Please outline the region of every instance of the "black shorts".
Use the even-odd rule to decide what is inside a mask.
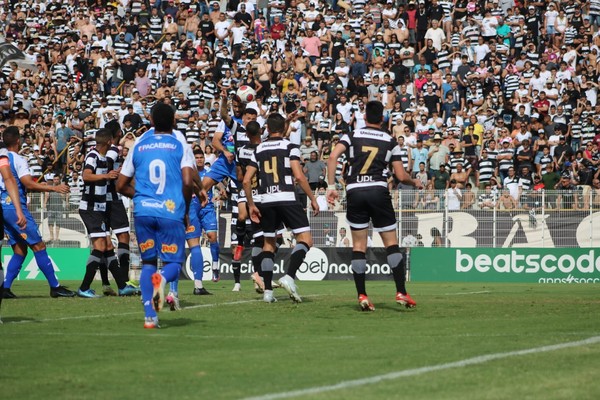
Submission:
[[[258,205],[261,215],[260,225],[263,231],[264,237],[276,237],[278,231],[281,229],[282,223],[295,234],[297,234],[310,231],[310,228],[307,215],[305,211],[299,203],[294,204],[280,205]]]
[[[393,208],[390,194],[387,188],[380,188],[372,188],[368,190],[352,190],[347,193],[347,211],[346,218],[349,225],[352,230],[358,230],[367,229],[371,220],[374,232],[383,232],[396,229],[397,222],[395,212]]]
[[[116,201],[107,202],[107,214],[109,215],[110,223],[110,227],[115,235],[116,234],[125,233],[130,231],[130,226],[128,217],[127,212],[121,200]]]
[[[110,236],[110,223],[105,212],[83,210],[79,210],[79,213],[88,233],[91,238],[97,238]]]
[[[317,140],[328,141],[332,140],[331,139],[331,133],[328,131],[317,131],[316,134]]]

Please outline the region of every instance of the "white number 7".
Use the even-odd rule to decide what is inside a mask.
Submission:
[[[149,179],[152,184],[158,185],[156,192],[156,194],[163,194],[165,188],[166,182],[166,168],[165,164],[162,160],[156,159],[149,164]]]

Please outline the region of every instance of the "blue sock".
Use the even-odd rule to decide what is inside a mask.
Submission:
[[[191,266],[193,273],[195,281],[196,280],[202,281],[203,275],[203,261],[204,263],[202,252],[199,245],[191,248]]]
[[[59,283],[54,271],[51,260],[48,256],[46,249],[34,252],[34,256],[39,269],[40,269],[46,278],[51,288],[59,287]]]
[[[25,256],[14,254],[11,258],[7,266],[5,276],[4,282],[4,286],[5,290],[10,289],[13,282],[17,277],[21,269],[23,263],[25,259]]]
[[[157,315],[152,305],[153,286],[152,283],[152,275],[156,272],[157,268],[153,265],[149,265],[145,264],[142,268],[139,282],[142,295],[142,301],[146,318],[147,317],[156,317]]]
[[[178,293],[178,286],[179,280],[178,278],[173,281],[169,283],[170,287],[170,292],[172,292],[176,294]]]
[[[181,267],[179,263],[169,263],[165,265],[164,265],[160,272],[163,276],[167,282],[172,282],[178,278],[180,270]]]
[[[213,242],[215,243],[210,243],[210,250],[212,258],[213,264],[214,265],[218,265],[219,259],[220,246],[218,242]]]

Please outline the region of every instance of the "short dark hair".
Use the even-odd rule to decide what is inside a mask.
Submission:
[[[284,132],[283,133],[285,126],[285,119],[281,114],[277,113],[273,113],[268,116],[267,121],[267,127],[269,131],[269,134],[278,133],[283,134]]]
[[[157,103],[152,107],[151,112],[151,118],[156,130],[160,132],[171,132],[173,128],[174,123],[174,119],[175,113],[172,107],[167,104],[163,103]]]
[[[369,101],[366,105],[366,121],[371,124],[380,124],[383,120],[383,114],[384,108],[383,104],[379,101]]]
[[[245,108],[244,112],[243,113],[243,114],[258,115],[257,111],[253,108]]]
[[[260,134],[261,130],[260,124],[256,121],[252,121],[247,124],[246,129],[246,134],[250,137],[254,137]]]
[[[106,123],[104,128],[108,129],[111,133],[113,138],[116,138],[121,130],[121,126],[117,120],[112,120]]]
[[[202,149],[201,148],[197,148],[193,150],[194,157],[196,155],[204,155],[204,153]]]
[[[3,135],[3,140],[4,144],[8,147],[14,146],[18,141],[20,139],[20,135],[19,128],[16,126],[9,126],[4,130]]]
[[[105,128],[102,128],[97,131],[95,135],[95,139],[96,143],[102,145],[102,144],[106,144],[113,138],[113,134],[112,133],[109,129]]]

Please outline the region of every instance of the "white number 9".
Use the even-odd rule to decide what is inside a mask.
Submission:
[[[159,159],[154,159],[149,165],[149,179],[152,184],[158,185],[156,192],[156,194],[163,194],[166,184],[166,167],[164,162]]]

